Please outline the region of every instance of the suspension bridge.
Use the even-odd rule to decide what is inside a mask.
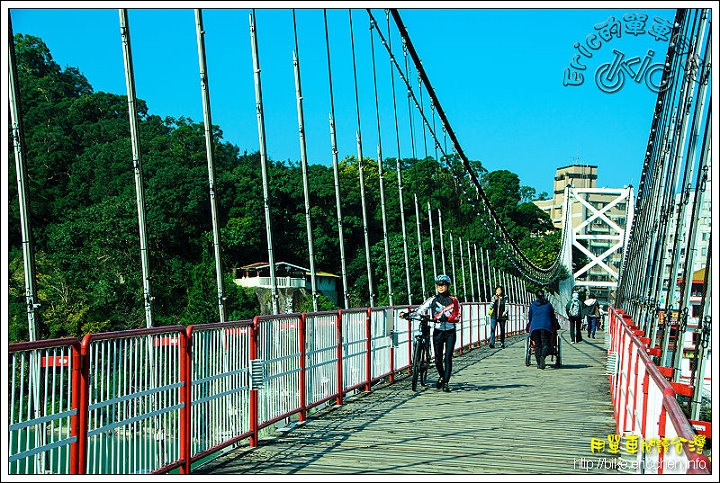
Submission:
[[[244,320],[227,320],[216,190],[202,10],[195,9],[217,280],[217,322],[157,327],[154,320],[138,117],[128,15],[123,8],[119,13],[126,77],[142,268],[145,328],[46,340],[35,338],[38,304],[25,163],[19,81],[11,27],[9,47],[11,117],[21,225],[29,341],[10,344],[8,369],[9,475],[56,474],[419,473],[613,474],[634,473],[711,475],[712,424],[701,417],[710,358],[711,240],[703,254],[696,249],[700,228],[696,223],[710,184],[710,10],[678,9],[656,103],[641,180],[623,246],[623,259],[604,331],[596,342],[572,346],[563,333],[563,365],[541,373],[524,364],[526,314],[533,286],[558,286],[551,300],[561,318],[575,280],[563,278],[574,241],[569,222],[564,222],[558,258],[542,267],[525,256],[494,210],[440,103],[398,11],[349,10],[350,38],[360,16],[392,70],[392,98],[404,97],[450,179],[463,206],[476,216],[512,269],[499,273],[474,241],[450,238],[448,254],[439,217],[440,263],[436,263],[434,239],[429,245],[433,255],[419,253],[420,268],[410,267],[400,152],[396,157],[400,207],[407,300],[395,300],[385,205],[380,202],[389,303],[379,307],[367,222],[367,203],[363,192],[365,161],[359,107],[356,126],[358,174],[363,219],[368,305],[350,307],[345,257],[340,268],[344,292],[337,311],[318,311],[311,209],[306,175],[303,179],[313,312],[280,312],[266,152],[260,56],[254,10],[249,22],[263,186],[271,313]],[[414,304],[410,294],[425,291],[423,258],[432,258],[433,273],[446,272],[463,288],[462,313],[455,350],[457,382],[448,396],[427,387],[414,394],[407,385],[413,327],[397,315]],[[495,285],[506,286],[511,297],[508,349],[489,349],[488,296]],[[338,244],[343,251],[344,231],[335,132],[338,123],[331,111],[329,119],[337,204]],[[293,63],[303,172],[307,171],[299,49],[296,44]],[[454,438],[447,456],[437,458],[434,425]],[[379,195],[384,199],[382,146],[377,144]],[[700,290],[692,284],[696,262],[706,267]],[[332,97],[330,50],[328,45],[328,81]],[[429,234],[433,238],[432,211],[428,209]],[[420,239],[420,207],[414,202]]]

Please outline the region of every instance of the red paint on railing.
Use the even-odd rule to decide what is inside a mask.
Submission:
[[[372,311],[370,307],[367,307],[365,322],[366,344],[366,352],[365,359],[366,373],[364,385],[365,391],[370,391],[372,378],[372,323],[371,325],[372,317]]]
[[[632,348],[635,348],[636,360],[641,362],[645,369],[642,385],[642,392],[641,437],[648,437],[648,431],[653,428],[651,424],[658,428],[657,436],[661,439],[666,436],[668,420],[673,426],[674,432],[681,440],[688,463],[687,474],[710,474],[710,463],[706,456],[696,452],[689,445],[694,442],[695,430],[680,408],[676,395],[683,393],[693,395],[687,384],[670,382],[666,380],[660,369],[651,361],[649,351],[644,350],[645,345],[634,331],[628,317],[623,316],[624,330],[612,333],[613,339],[620,338],[619,342],[613,341],[613,345],[617,344],[622,350],[616,353],[620,355],[631,355],[630,361],[624,360],[619,361],[618,373],[622,374],[632,362]],[[651,383],[662,392],[662,398],[659,416],[657,420],[648,420],[648,398]],[[657,470],[659,475],[663,473],[663,467],[664,455],[662,451],[658,454]],[[617,397],[612,399],[615,405],[623,403]],[[654,437],[654,432],[649,435]]]
[[[41,367],[65,367],[69,366],[69,356],[46,356],[41,358],[40,363]]]
[[[180,344],[180,379],[183,383],[183,387],[180,391],[180,401],[182,406],[180,410],[179,433],[179,456],[182,464],[180,467],[180,474],[191,474],[191,445],[190,441],[191,397],[191,372],[189,368],[191,367],[190,348],[189,340],[185,331],[179,332]]]

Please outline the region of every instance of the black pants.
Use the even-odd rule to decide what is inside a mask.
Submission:
[[[579,317],[569,317],[570,333],[571,341],[576,342],[582,342],[582,317],[578,316]]]
[[[455,341],[456,343],[456,333],[455,329],[446,331],[434,329],[433,334],[433,345],[435,357],[435,362],[439,377],[441,377],[444,383],[448,383],[450,379],[452,371],[452,363]]]
[[[539,368],[545,368],[545,357],[551,352],[553,343],[552,341],[553,335],[551,331],[540,329],[536,329],[531,334],[531,338],[534,343],[536,361]]]

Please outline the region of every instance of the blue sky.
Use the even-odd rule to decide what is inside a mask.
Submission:
[[[598,187],[638,186],[657,94],[627,74],[622,88],[614,93],[603,92],[593,77],[600,66],[611,63],[617,54],[645,59],[651,49],[650,65],[663,62],[668,43],[648,33],[654,23],[674,20],[675,9],[649,9],[612,4],[613,9],[525,9],[502,3],[448,2],[443,9],[413,8],[425,3],[395,3],[441,105],[468,159],[480,161],[490,171],[506,169],[519,175],[521,184],[535,188],[537,193],[551,193],[556,168],[576,163],[598,166]],[[259,150],[255,90],[249,24],[250,8],[227,9],[229,2],[177,2],[178,9],[144,8],[149,2],[98,3],[106,8],[82,9],[86,3],[3,2],[4,27],[10,12],[14,32],[41,37],[60,67],[78,67],[96,91],[126,95],[125,77],[118,8],[128,8],[136,92],[148,105],[151,114],[203,120],[194,7],[202,6],[212,120],[223,132],[223,139],[251,152]],[[368,16],[365,3],[254,3],[259,50],[268,158],[275,160],[300,161],[297,106],[292,53],[295,48],[292,10],[280,6],[295,7],[308,163],[332,163],[328,116],[330,111],[323,7],[333,7],[327,11],[339,158],[356,154],[357,109],[355,101],[354,72],[357,76],[363,156],[377,158],[378,130],[383,157],[398,156],[394,116],[397,112],[401,157],[426,155],[419,114],[413,108],[415,140],[411,140],[406,87],[395,77],[397,107],[393,107],[388,56],[376,36],[374,42],[380,130],[376,111]],[[588,35],[598,32],[595,27],[614,17],[624,29],[590,53],[592,58],[582,57],[584,80],[580,86],[563,85],[564,73],[578,53],[575,43],[586,45]],[[630,34],[625,14],[647,14],[644,33]],[[401,67],[405,66],[392,17],[390,40]],[[383,34],[387,36],[387,23],[382,8],[372,10]],[[349,7],[352,11],[356,66],[353,70]],[[417,97],[417,73],[411,66],[410,75]],[[428,119],[431,114],[427,92],[423,91]],[[427,141],[427,154],[434,155],[433,144]],[[442,136],[438,117],[434,129]]]

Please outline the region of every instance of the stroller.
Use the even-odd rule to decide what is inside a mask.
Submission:
[[[547,354],[551,359],[549,360],[554,361],[555,368],[560,368],[562,363],[562,356],[561,339],[557,330],[553,331],[555,343],[551,347],[549,353]],[[525,365],[530,367],[532,356],[535,350],[535,343],[531,338],[529,332],[526,337],[525,350]]]

